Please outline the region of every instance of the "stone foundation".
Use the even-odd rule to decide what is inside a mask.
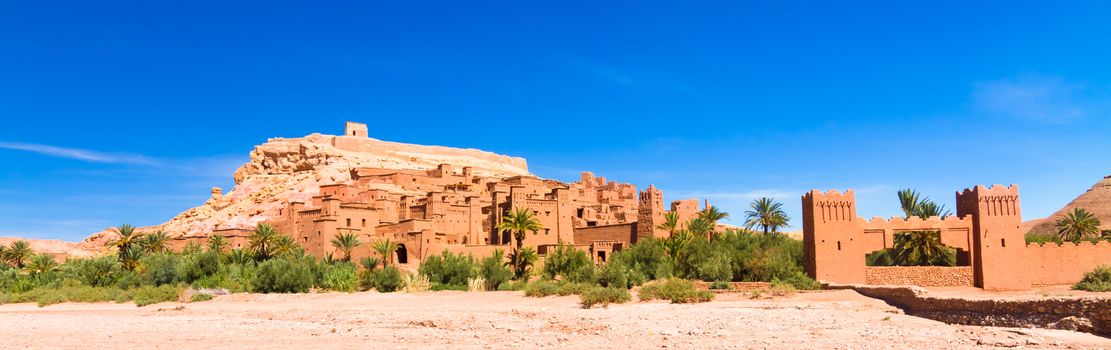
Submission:
[[[1065,298],[1023,299],[966,299],[930,297],[925,289],[918,287],[878,286],[826,284],[825,289],[851,289],[865,296],[880,299],[903,310],[908,314],[954,324],[985,326],[1050,328],[1087,332],[1111,337],[1111,297]]]
[[[865,269],[865,283],[871,285],[906,285],[928,287],[961,286],[974,286],[974,273],[971,266],[950,267],[944,266],[904,266],[888,267],[870,266]]]

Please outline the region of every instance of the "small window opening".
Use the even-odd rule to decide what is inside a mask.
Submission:
[[[1004,248],[1006,247],[1005,239],[1001,239],[1001,247],[1005,247]]]
[[[840,251],[841,249],[841,242],[839,241],[837,241],[837,250]]]

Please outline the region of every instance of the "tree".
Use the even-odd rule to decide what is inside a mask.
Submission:
[[[393,254],[399,247],[399,244],[397,242],[386,239],[374,242],[372,247],[381,257],[381,261],[383,268],[387,267],[392,260]]]
[[[266,260],[275,255],[274,249],[279,239],[279,234],[274,227],[268,224],[259,224],[256,229],[249,238],[249,246],[257,260]]]
[[[331,240],[333,247],[343,253],[342,261],[350,261],[351,251],[362,244],[358,237],[355,233],[347,232],[349,233],[340,233]]]
[[[505,264],[509,265],[514,271],[514,278],[518,280],[526,280],[531,274],[531,268],[538,259],[538,255],[535,249],[531,247],[524,247],[516,250],[509,255],[510,261]]]
[[[138,259],[142,254],[142,247],[138,247],[143,235],[135,231],[134,227],[128,224],[123,224],[113,229],[117,232],[117,237],[106,242],[106,245],[117,248],[117,256],[121,264],[129,270],[133,270],[138,264]]]
[[[678,229],[679,223],[679,216],[677,212],[672,211],[664,214],[664,222],[656,227],[656,229],[664,230],[669,233],[669,237],[673,236]]]
[[[0,265],[4,265],[8,264],[8,247],[4,245],[0,244]]]
[[[1062,240],[1075,242],[1090,237],[1099,237],[1101,234],[1099,227],[1101,223],[1094,215],[1081,208],[1074,208],[1073,210],[1066,212],[1064,216],[1056,222],[1057,232],[1057,236]]]
[[[290,236],[284,235],[279,233],[273,247],[273,256],[304,256],[303,251],[299,244]]]
[[[703,217],[697,217],[690,220],[687,224],[686,231],[695,236],[706,237],[708,240],[714,229],[714,224],[709,220]]]
[[[927,197],[923,197],[916,191],[910,188],[901,190],[897,193],[900,203],[901,208],[905,214],[905,218],[918,217],[924,219],[934,216],[939,217],[943,219],[951,215],[951,211],[946,209],[944,205],[939,205]]]
[[[952,266],[956,264],[955,251],[941,243],[940,232],[918,231],[896,233],[891,251],[891,257],[895,264],[901,266]]]
[[[531,210],[527,208],[518,208],[507,213],[496,227],[500,233],[511,232],[516,242],[516,246],[514,250],[510,255],[511,260],[510,263],[515,270],[515,275],[518,279],[526,275],[528,267],[537,260],[534,258],[531,262],[527,261],[528,254],[522,251],[525,238],[528,231],[537,231],[544,228]],[[535,250],[531,253],[535,256]]]
[[[24,240],[19,240],[11,243],[9,248],[7,251],[5,260],[12,266],[18,269],[22,269],[27,263],[34,253],[30,247],[29,241]]]
[[[228,244],[227,239],[223,236],[217,235],[213,235],[208,238],[207,242],[208,250],[214,252],[218,253],[222,253]]]
[[[728,213],[721,211],[716,207],[710,206],[700,212],[699,212],[698,216],[708,221],[714,226],[721,220],[723,220],[729,217]]]
[[[670,258],[673,266],[678,266],[678,264],[681,259],[681,254],[685,251],[687,246],[693,237],[685,230],[680,230],[673,234],[667,239],[663,241],[664,251]]]
[[[50,254],[36,254],[31,257],[26,265],[23,269],[33,276],[37,276],[41,274],[54,271],[58,269],[58,264]]]
[[[762,197],[749,204],[751,209],[745,212],[745,227],[751,230],[756,227],[759,227],[765,235],[771,233],[777,232],[780,227],[786,227],[790,219],[782,209],[782,203],[777,202],[772,198]]]
[[[148,235],[146,235],[139,241],[147,253],[164,253],[169,251],[167,244],[169,237],[164,231],[158,231]]]

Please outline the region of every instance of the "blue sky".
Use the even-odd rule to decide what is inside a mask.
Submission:
[[[799,230],[800,194],[810,189],[856,189],[861,217],[897,215],[896,190],[911,186],[952,207],[954,191],[977,184],[1020,184],[1025,218],[1047,216],[1111,171],[1111,29],[1108,2],[1054,4],[1012,1],[941,4],[934,2],[859,2],[852,4],[705,2],[420,2],[325,4],[318,2],[110,2],[25,1],[0,3],[0,235],[77,240],[101,228],[122,223],[154,225],[206,200],[210,186],[232,187],[231,174],[253,147],[271,137],[299,137],[313,132],[339,133],[345,120],[368,122],[372,137],[393,141],[478,148],[527,158],[534,174],[571,181],[583,170],[643,186],[656,184],[669,200],[704,196],[734,215],[735,224],[752,198],[772,195],[784,203]]]

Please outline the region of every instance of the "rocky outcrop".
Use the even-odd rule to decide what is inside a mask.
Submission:
[[[1050,216],[1046,218],[1028,221],[1025,225],[1027,232],[1040,233],[1051,233],[1055,232],[1055,224],[1057,220],[1064,216],[1066,212],[1071,211],[1075,208],[1081,208],[1091,213],[1100,220],[1101,224],[1100,230],[1111,230],[1111,174],[1096,183],[1092,187],[1065,206]]]
[[[286,203],[294,201],[308,202],[318,193],[321,185],[351,182],[351,169],[363,167],[393,169],[426,170],[435,168],[440,164],[451,164],[457,168],[470,167],[477,176],[506,177],[529,174],[526,161],[522,158],[506,156],[480,150],[418,145],[383,141],[370,138],[314,134],[301,138],[274,138],[254,148],[249,161],[234,172],[235,188],[225,194],[220,188],[213,188],[210,199],[200,205],[183,212],[161,225],[139,228],[140,232],[165,231],[173,237],[186,237],[204,235],[220,229],[252,229],[259,223],[271,219]],[[109,228],[90,236],[78,245],[80,249],[94,251],[103,250],[104,243],[114,235]],[[380,188],[397,194],[422,195],[424,193],[409,193],[399,187],[382,184]]]

